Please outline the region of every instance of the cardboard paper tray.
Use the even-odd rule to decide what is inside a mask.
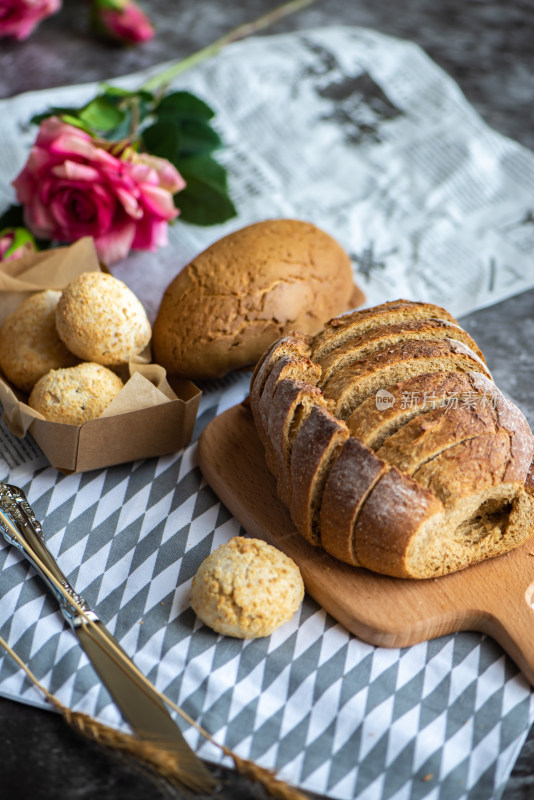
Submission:
[[[0,401],[4,410],[4,420],[11,432],[20,437],[30,433],[54,468],[67,473],[92,470],[130,461],[173,453],[183,448],[191,440],[202,391],[189,380],[168,378],[162,366],[149,363],[150,354],[143,354],[145,358],[136,358],[129,364],[129,375],[124,376],[125,386],[100,417],[80,425],[72,425],[48,421],[28,406],[24,395],[18,391],[0,374]],[[59,248],[0,265],[0,322],[30,294],[48,288],[61,289],[80,272],[101,270],[92,240],[84,239],[67,248]]]
[[[80,426],[57,423],[36,419],[30,424],[29,432],[54,467],[64,473],[82,472],[136,460],[164,455],[179,451],[191,440],[201,395],[200,390],[189,381],[182,381],[180,387],[172,387],[179,393],[176,399],[163,404],[88,421]]]

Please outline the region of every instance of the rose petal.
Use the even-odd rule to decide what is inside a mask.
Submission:
[[[95,238],[95,245],[99,259],[105,264],[111,264],[117,261],[121,260],[127,256],[132,247],[136,231],[136,224],[131,221],[125,220],[120,223],[117,223],[112,231],[101,235]]]
[[[64,162],[55,166],[51,170],[52,174],[59,179],[88,182],[95,182],[99,180],[100,173],[96,168],[69,160],[65,160]]]
[[[157,187],[149,186],[144,185],[142,193],[142,201],[145,208],[152,214],[166,221],[170,221],[178,216],[178,211],[174,205],[173,197],[168,192]]]

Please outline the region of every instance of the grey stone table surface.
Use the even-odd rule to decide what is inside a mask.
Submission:
[[[492,127],[534,150],[533,100],[534,96],[534,0],[398,0],[394,4],[373,0],[319,0],[305,10],[272,26],[268,34],[335,24],[361,25],[416,42],[458,82],[470,101]],[[94,38],[90,33],[83,4],[65,0],[62,12],[44,22],[31,38],[22,43],[0,40],[0,98],[25,91],[93,80],[113,78],[170,59],[185,57],[242,22],[253,20],[277,4],[266,0],[242,0],[231,3],[220,0],[152,0],[146,3],[158,31],[155,39],[139,47],[125,49]],[[0,796],[8,800],[15,798],[86,800],[154,800],[166,796],[166,791],[126,763],[117,762],[73,734],[57,715],[0,698],[0,734],[3,744],[0,765]],[[531,371],[534,352],[534,290],[473,314],[462,320],[485,352],[498,384],[521,406],[534,426],[534,378]],[[534,735],[531,731],[504,792],[504,800],[528,800],[534,796]],[[237,800],[264,796],[231,772],[218,770],[223,785],[217,797]]]

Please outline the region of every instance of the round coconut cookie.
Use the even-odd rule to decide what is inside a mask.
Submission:
[[[123,387],[123,381],[110,370],[102,365],[90,362],[85,362],[73,367],[50,371],[37,382],[30,395],[28,402],[30,407],[42,414],[49,421],[78,425],[100,416],[104,410]]]
[[[193,580],[191,596],[191,606],[199,618],[216,632],[238,638],[256,638],[270,635],[278,627],[291,619],[302,603],[304,592],[304,587],[300,571],[292,559],[277,549],[260,540],[241,537],[234,537],[209,555],[201,564]]]
[[[82,273],[65,287],[58,303],[56,314],[56,328],[61,339],[70,350],[82,359],[110,366],[123,364],[143,350],[151,339],[151,326],[141,302],[123,282],[109,274],[94,271]]]
[[[29,295],[5,320],[0,331],[0,365],[7,379],[21,390],[29,392],[40,377],[51,370],[75,365],[79,359],[70,352],[58,336],[55,321],[56,309],[61,293],[52,289]]]

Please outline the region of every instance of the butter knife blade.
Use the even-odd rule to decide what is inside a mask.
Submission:
[[[17,487],[0,482],[0,529],[7,541],[16,547],[29,561],[43,579],[58,601],[61,612],[70,625],[98,675],[127,722],[140,737],[184,757],[189,771],[190,782],[199,790],[205,791],[214,787],[215,782],[203,763],[191,749],[153,686],[142,678],[131,660],[83,598],[74,591],[45,544],[42,528],[22,491]],[[51,580],[41,563],[55,580]],[[57,588],[56,581],[61,585],[62,589]]]
[[[145,739],[163,745],[167,749],[180,750],[185,742],[175,723],[160,699],[147,692],[147,687],[139,682],[139,678],[124,651],[99,620],[94,620],[92,624],[83,622],[75,628],[75,633],[85,653],[125,719],[135,731]]]

